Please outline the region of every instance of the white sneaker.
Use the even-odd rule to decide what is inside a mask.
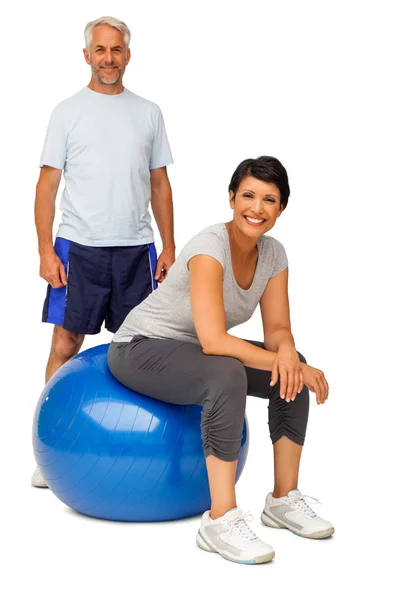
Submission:
[[[297,535],[308,538],[319,539],[331,536],[334,532],[334,527],[330,522],[319,517],[307,503],[304,498],[309,498],[319,504],[319,501],[315,498],[302,495],[298,488],[290,491],[286,496],[278,500],[274,499],[271,492],[267,496],[263,513],[261,515],[262,522],[267,526],[275,528],[287,528]]]
[[[31,485],[35,487],[45,488],[49,487],[48,486],[40,470],[39,466],[37,466],[34,473],[33,474],[31,480]]]
[[[246,564],[255,564],[267,562],[274,558],[275,553],[271,546],[262,542],[254,532],[249,527],[246,521],[250,521],[253,517],[249,513],[243,514],[239,508],[233,508],[222,516],[214,520],[210,519],[210,511],[206,511],[202,516],[200,528],[197,534],[196,541],[198,546],[204,550],[218,553],[224,558],[231,561]]]

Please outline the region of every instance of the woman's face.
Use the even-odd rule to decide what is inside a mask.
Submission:
[[[233,219],[234,223],[245,236],[258,238],[271,229],[282,212],[280,201],[280,192],[278,187],[274,184],[265,182],[250,176],[246,176],[241,182],[235,196],[230,191],[230,205],[233,210]]]

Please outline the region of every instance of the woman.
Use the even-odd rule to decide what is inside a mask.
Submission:
[[[233,210],[233,220],[208,227],[189,241],[170,270],[165,282],[129,314],[111,342],[108,359],[111,371],[120,382],[138,392],[173,404],[203,404],[201,430],[211,494],[211,509],[203,515],[196,540],[201,549],[217,553],[229,560],[252,564],[270,561],[274,556],[273,549],[259,539],[247,525],[246,516],[236,505],[235,476],[240,449],[247,394],[269,399],[269,428],[274,450],[275,483],[273,492],[268,494],[261,518],[265,526],[286,528],[303,537],[320,538],[331,536],[334,530],[331,523],[318,517],[306,502],[297,487],[300,458],[308,419],[309,390],[315,393],[318,404],[324,403],[328,395],[328,385],[322,372],[306,364],[305,358],[296,351],[290,325],[288,293],[288,267],[284,248],[276,239],[263,235],[270,230],[287,205],[290,192],[286,170],[276,158],[262,156],[243,161],[234,172],[229,188],[230,205]],[[229,329],[248,320],[259,303],[261,309],[264,333],[264,343],[243,340],[228,333]]]

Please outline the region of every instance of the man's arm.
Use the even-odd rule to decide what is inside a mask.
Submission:
[[[175,261],[175,250],[174,233],[172,192],[166,167],[163,167],[150,170],[151,188],[151,207],[162,239],[163,249],[159,257],[155,275],[155,279],[161,283],[165,278],[169,269]]]
[[[35,209],[34,210],[36,227],[38,239],[38,249],[40,257],[40,276],[44,278],[52,287],[57,288],[67,284],[67,280],[65,270],[60,260],[54,250],[52,232],[55,210],[55,201],[61,177],[62,171],[52,167],[42,166],[36,189]]]

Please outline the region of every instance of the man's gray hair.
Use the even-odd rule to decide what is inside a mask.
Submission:
[[[117,29],[123,33],[124,43],[128,49],[131,37],[131,33],[127,25],[123,22],[113,17],[107,16],[106,17],[102,17],[88,23],[85,28],[84,32],[85,42],[86,48],[89,53],[90,49],[90,46],[92,42],[92,38],[93,28],[98,25],[107,25],[113,27]]]

